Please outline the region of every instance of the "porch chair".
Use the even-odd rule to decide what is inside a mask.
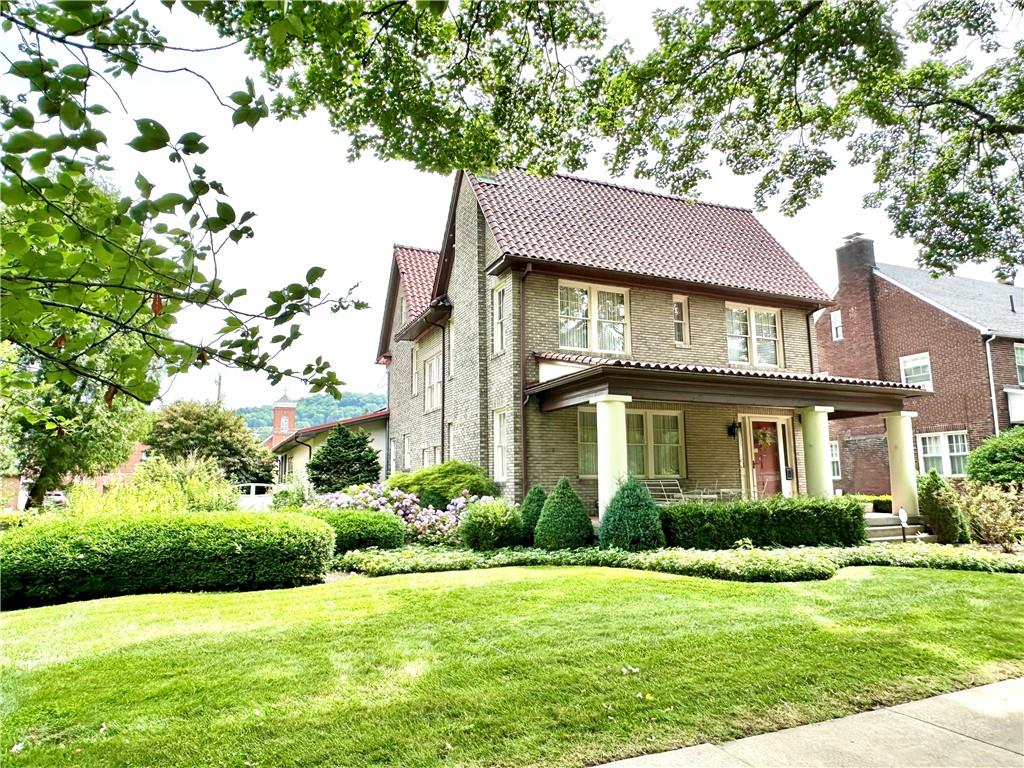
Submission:
[[[678,479],[647,479],[642,481],[657,505],[665,505],[683,499],[684,495],[680,485]]]

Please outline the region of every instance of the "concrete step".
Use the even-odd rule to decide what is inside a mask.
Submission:
[[[937,543],[938,540],[936,536],[931,534],[913,535],[908,532],[906,540],[909,543]],[[895,536],[873,537],[868,537],[868,543],[872,544],[879,543],[900,543],[904,540],[900,534]]]
[[[870,513],[865,515],[865,522],[868,527],[899,525],[899,519],[898,515],[892,514],[886,514]],[[908,518],[908,523],[912,525],[921,525],[925,524],[924,518],[920,516],[912,516]]]
[[[898,525],[892,526],[880,526],[866,529],[866,534],[869,539],[881,538],[895,536],[901,536],[902,527]],[[908,538],[920,534],[927,533],[927,530],[922,526],[915,525],[907,527],[906,531]]]

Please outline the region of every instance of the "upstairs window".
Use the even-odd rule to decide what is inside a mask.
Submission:
[[[674,339],[677,346],[690,346],[690,335],[688,305],[688,297],[677,295],[673,297],[673,317]]]
[[[933,391],[933,380],[929,352],[900,357],[899,361],[902,383],[919,385],[928,391]]]
[[[830,311],[831,336],[833,341],[838,341],[844,339],[844,333],[842,315],[841,310]]]
[[[441,355],[438,354],[433,356],[424,363],[424,412],[429,412],[441,407]]]
[[[411,393],[414,397],[418,394],[419,388],[419,351],[415,343],[410,352],[411,380]]]
[[[737,363],[776,367],[781,365],[781,347],[780,318],[779,309],[726,305],[726,327],[728,358],[730,363]]]
[[[493,323],[492,332],[492,351],[496,354],[505,351],[506,321],[505,308],[507,289],[505,285],[500,285],[492,291],[492,319]]]
[[[1016,343],[1014,347],[1015,360],[1018,383],[1024,386],[1024,344]]]
[[[618,353],[627,353],[629,346],[629,299],[627,290],[608,287],[587,285],[562,281],[559,285],[559,347],[566,349]]]

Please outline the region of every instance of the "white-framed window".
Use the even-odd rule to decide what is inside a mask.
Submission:
[[[1014,350],[1016,370],[1019,385],[1024,385],[1024,344],[1020,343],[1014,343]]]
[[[690,329],[688,303],[688,296],[673,295],[673,335],[676,346],[688,347],[690,344]]]
[[[627,465],[629,474],[636,477],[685,477],[686,473],[683,415],[677,411],[641,410],[626,410]],[[596,477],[598,472],[597,459],[597,430],[596,409],[588,407],[578,407],[577,411],[578,425],[578,468],[580,477]]]
[[[290,425],[290,420],[288,415],[282,415],[280,423],[280,428],[283,433],[289,431]]]
[[[505,349],[506,327],[506,305],[507,287],[504,283],[492,289],[492,350],[494,354],[502,353]]]
[[[418,346],[414,344],[411,349],[410,354],[411,380],[411,395],[416,396],[419,391],[419,351]]]
[[[940,475],[952,477],[957,477],[965,475],[966,461],[969,451],[968,436],[966,431],[954,431],[949,432],[918,434],[918,443],[919,465],[921,473],[926,473],[933,469]]]
[[[432,453],[431,449],[427,448],[421,448],[421,467],[428,467],[432,465]]]
[[[752,364],[761,366],[782,367],[781,329],[781,311],[774,308],[726,304],[726,331],[729,363]]]
[[[928,391],[933,391],[932,371],[929,352],[899,357],[899,362],[902,383],[921,385]]]
[[[559,347],[567,349],[619,353],[629,353],[629,289],[559,280]]]
[[[403,437],[403,469],[407,470],[411,468],[411,443],[409,434],[405,434]]]
[[[833,481],[841,479],[840,448],[838,441],[829,441],[830,452],[831,472]]]
[[[438,464],[442,463],[443,459],[442,454],[442,450],[440,445],[436,445],[432,447],[433,459],[433,464]]]
[[[833,341],[844,340],[844,332],[842,314],[842,310],[835,310],[830,312],[831,337]]]
[[[507,476],[508,432],[509,420],[507,411],[503,409],[496,409],[493,413],[493,453],[494,465],[493,476],[496,481],[505,481]]]
[[[441,405],[441,357],[440,353],[433,356],[424,362],[424,413],[439,409]]]
[[[398,451],[397,440],[392,437],[389,441],[389,473],[393,474],[397,471],[398,455]]]

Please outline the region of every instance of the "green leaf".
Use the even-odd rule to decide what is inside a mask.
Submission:
[[[84,122],[84,112],[72,99],[67,99],[61,104],[60,113],[61,120],[69,129],[76,130],[81,127]]]
[[[250,94],[244,91],[237,91],[229,94],[229,99],[236,104],[240,106],[244,106],[249,104],[253,98]]]
[[[184,195],[177,193],[168,193],[154,200],[154,205],[156,209],[162,212],[173,212],[176,207],[185,203],[187,199]]]
[[[50,224],[43,222],[36,222],[28,225],[27,229],[28,233],[41,237],[50,237],[56,234],[55,228]]]
[[[154,185],[147,180],[140,172],[135,178],[135,185],[140,191],[145,198],[149,198],[152,192]]]
[[[92,73],[89,67],[80,63],[73,63],[62,68],[62,72],[70,77],[81,80],[86,79]]]
[[[35,120],[32,112],[23,106],[19,106],[12,109],[11,118],[16,126],[20,128],[33,128]]]
[[[158,122],[149,118],[136,119],[136,124],[141,136],[146,137],[154,141],[158,141],[162,145],[168,144],[170,140],[169,132]]]
[[[306,272],[306,283],[313,283],[320,279],[325,273],[325,269],[320,267],[312,267]]]
[[[226,222],[230,223],[235,220],[235,213],[232,207],[227,203],[223,201],[218,201],[216,207],[217,216]]]
[[[269,29],[269,34],[272,46],[275,48],[280,48],[284,45],[291,30],[291,25],[286,19],[278,19],[271,23]]]

